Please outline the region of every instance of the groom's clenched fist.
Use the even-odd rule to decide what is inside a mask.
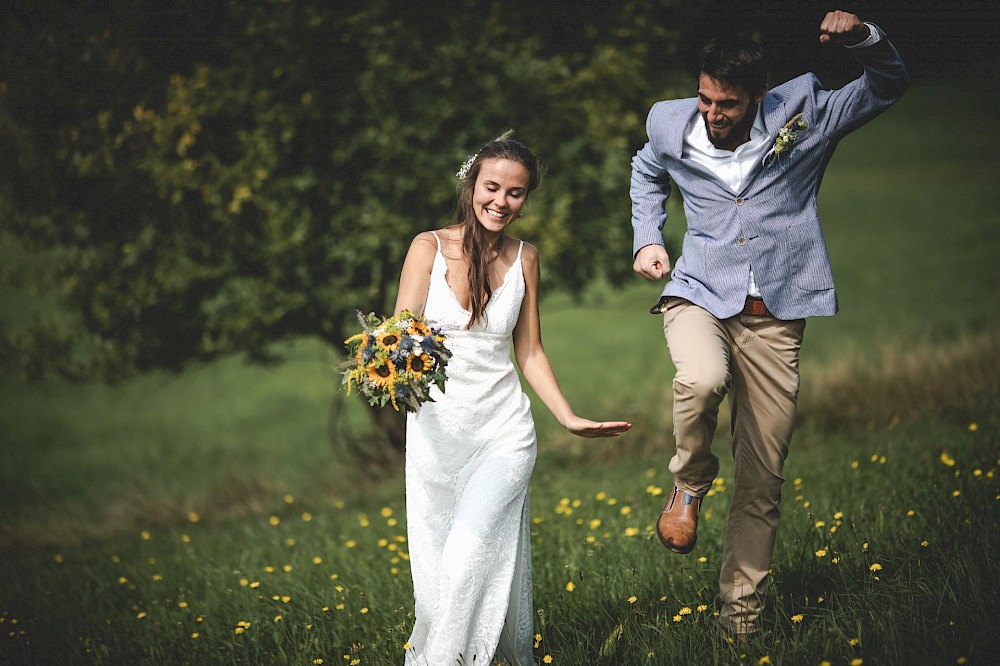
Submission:
[[[653,281],[662,279],[668,275],[670,271],[670,262],[668,254],[663,246],[654,244],[642,247],[636,255],[633,265],[633,270],[648,280]]]
[[[870,35],[870,29],[858,16],[844,11],[837,10],[828,12],[821,23],[819,41],[825,44],[836,44],[850,46],[861,43]]]

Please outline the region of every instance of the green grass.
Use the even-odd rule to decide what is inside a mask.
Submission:
[[[714,629],[718,567],[732,474],[724,423],[715,446],[724,464],[714,496],[706,500],[697,551],[686,557],[666,553],[651,532],[669,484],[671,367],[657,319],[645,313],[660,288],[639,280],[621,291],[597,285],[581,298],[550,295],[542,310],[545,345],[571,402],[583,416],[631,419],[634,432],[611,442],[572,439],[540,408],[536,409],[540,452],[532,489],[537,658],[551,655],[555,664],[852,664],[988,663],[997,652],[995,602],[1000,590],[996,529],[1000,515],[1000,354],[995,183],[1000,170],[989,136],[955,131],[973,121],[984,83],[919,86],[885,116],[846,140],[827,175],[820,205],[843,308],[836,318],[810,320],[805,337],[801,422],[787,463],[783,512],[762,641],[742,649],[726,644]],[[0,383],[0,664],[216,664],[399,663],[412,620],[401,468],[374,480],[346,455],[346,433],[365,438],[360,405],[338,394],[333,356],[312,339],[289,345],[286,364],[262,369],[233,358],[176,376],[152,375],[116,386]]]

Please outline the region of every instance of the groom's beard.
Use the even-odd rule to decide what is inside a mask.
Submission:
[[[744,114],[738,121],[728,126],[729,132],[720,136],[713,133],[713,129],[707,119],[707,113],[702,115],[708,137],[713,146],[718,149],[732,151],[742,144],[744,136],[748,137],[750,129],[753,125],[757,112],[758,102],[751,102]],[[716,134],[721,130],[715,129]],[[723,131],[728,128],[721,128]]]

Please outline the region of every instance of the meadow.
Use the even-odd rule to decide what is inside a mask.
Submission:
[[[718,568],[732,479],[725,414],[714,446],[724,466],[704,506],[698,548],[686,557],[665,552],[652,531],[669,486],[671,368],[658,319],[646,314],[660,288],[637,279],[620,290],[598,283],[579,298],[556,293],[544,299],[542,317],[545,345],[571,403],[584,416],[633,420],[634,430],[616,441],[578,440],[564,433],[535,401],[540,453],[531,495],[537,664],[989,664],[997,661],[1000,521],[1000,251],[997,128],[984,125],[978,112],[998,100],[986,81],[951,84],[919,83],[889,113],[845,140],[828,171],[820,204],[842,307],[837,317],[809,321],[803,353],[800,422],[786,467],[783,513],[761,637],[749,646],[731,645],[716,629]],[[349,455],[367,437],[360,403],[339,393],[335,352],[310,339],[284,345],[285,363],[264,368],[233,358],[175,375],[154,374],[113,386],[51,382],[28,386],[5,376],[0,385],[0,664],[399,664],[413,619],[401,466],[373,442],[368,460]]]

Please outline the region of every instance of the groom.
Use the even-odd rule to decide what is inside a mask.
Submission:
[[[700,506],[719,470],[719,460],[710,450],[720,404],[728,395],[731,413],[735,482],[721,565],[720,590],[723,603],[719,622],[736,640],[746,641],[756,633],[778,525],[783,464],[792,434],[799,386],[798,358],[807,316],[833,316],[838,308],[829,261],[817,213],[817,193],[825,169],[839,141],[894,103],[907,88],[908,78],[899,56],[880,29],[847,12],[828,12],[819,28],[819,42],[843,47],[864,66],[864,75],[838,90],[824,90],[815,76],[807,73],[768,91],[762,47],[747,38],[716,38],[701,50],[697,97],[656,103],[647,117],[648,141],[632,160],[631,186],[634,270],[648,280],[660,280],[670,273],[670,260],[663,245],[664,205],[674,183],[682,195],[687,224],[682,250],[654,313],[663,313],[665,338],[675,367],[673,416],[676,451],[668,466],[676,482],[656,526],[661,542],[672,551],[686,554],[694,548]]]

